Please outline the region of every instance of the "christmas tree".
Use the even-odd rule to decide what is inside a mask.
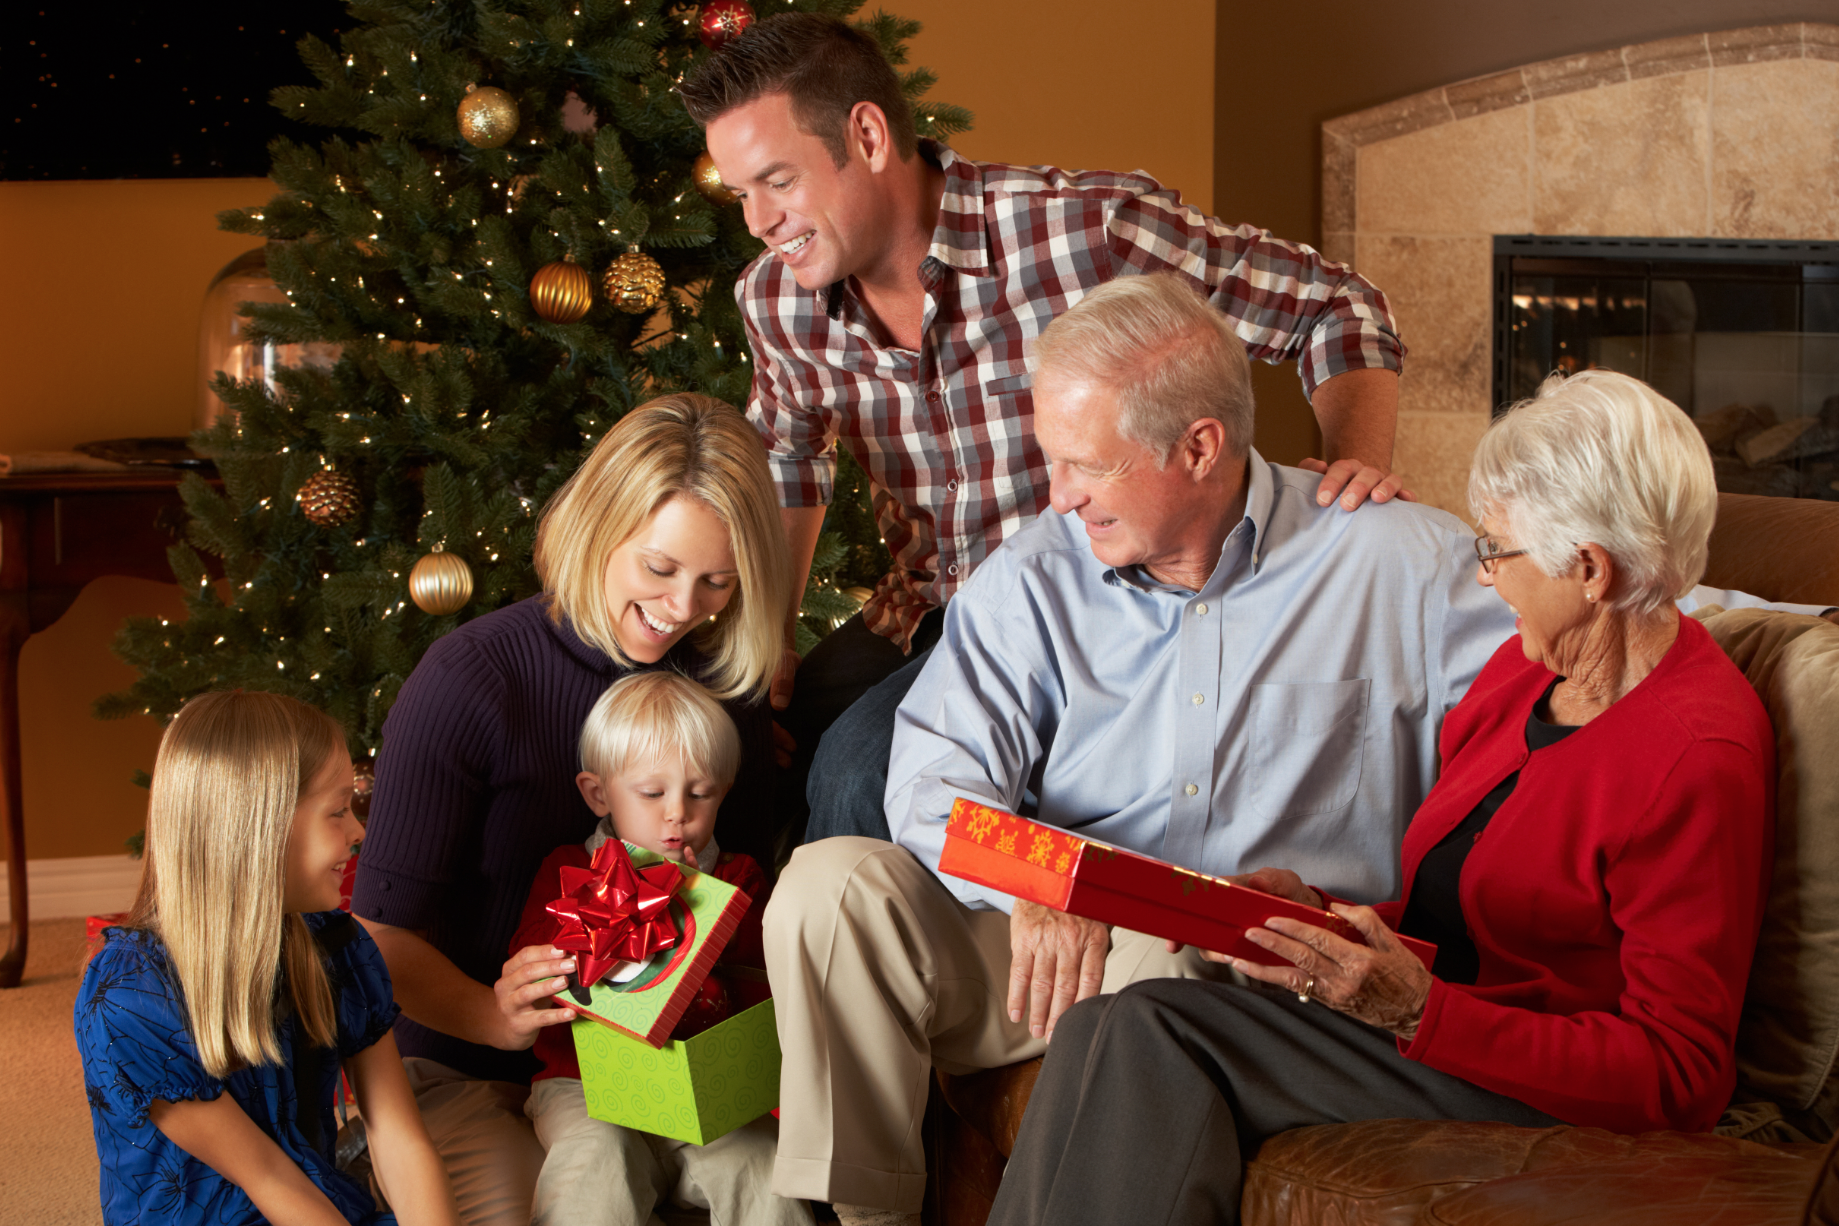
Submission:
[[[192,440],[220,471],[222,493],[194,474],[182,486],[190,524],[170,559],[189,610],[185,622],[131,619],[115,648],[141,675],[130,689],[97,702],[99,716],[170,715],[196,692],[233,687],[286,692],[327,709],[346,727],[355,757],[375,750],[389,705],[426,648],[455,625],[537,591],[531,559],[538,511],[604,431],[632,406],[686,388],[743,405],[752,373],[732,285],[761,247],[708,169],[700,132],[672,90],[690,65],[754,18],[746,0],[712,0],[702,8],[643,0],[357,0],[339,50],[310,37],[300,49],[319,86],[277,89],[273,102],[291,117],[343,131],[314,148],[279,140],[271,148],[278,195],[263,207],[220,214],[221,227],[266,238],[269,270],[288,302],[245,306],[250,341],[338,346],[336,363],[281,370],[274,385],[218,379],[217,392],[233,412]],[[867,478],[845,457],[804,608],[807,637],[854,610],[842,587],[872,584],[890,563],[867,507]],[[902,76],[923,134],[945,137],[969,126],[963,110],[917,101],[934,79],[919,68]],[[898,66],[917,25],[879,13],[861,22]],[[862,0],[766,0],[760,16],[795,8],[849,17]]]

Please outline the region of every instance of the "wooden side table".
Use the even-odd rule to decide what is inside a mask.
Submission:
[[[177,490],[180,472],[164,469],[113,473],[50,473],[0,477],[0,801],[4,806],[11,931],[11,946],[0,960],[0,989],[19,985],[30,935],[22,800],[18,670],[20,653],[28,637],[55,624],[89,582],[109,574],[171,582],[166,550],[181,537],[185,514]]]

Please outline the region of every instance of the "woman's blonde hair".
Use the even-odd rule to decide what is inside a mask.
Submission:
[[[663,760],[680,759],[687,767],[702,772],[723,788],[730,786],[738,773],[743,748],[733,720],[705,686],[670,670],[653,670],[632,675],[615,682],[599,698],[584,723],[579,740],[581,766],[606,780],[638,767]]]
[[[283,1057],[275,1032],[277,976],[282,975],[304,1034],[317,1046],[334,1045],[337,1019],[322,956],[302,916],[283,913],[287,847],[298,802],[327,763],[346,749],[343,731],[329,716],[297,700],[276,694],[236,691],[203,693],[186,703],[163,733],[153,775],[141,882],[126,926],[153,932],[166,947],[204,1070],[219,1079],[241,1066],[278,1063]]]
[[[709,507],[728,529],[739,572],[737,590],[714,624],[694,630],[696,644],[709,660],[708,683],[720,699],[763,695],[781,659],[791,583],[790,562],[764,447],[745,417],[725,403],[693,392],[660,397],[628,412],[603,438],[543,511],[535,549],[535,564],[555,620],[567,619],[581,637],[624,665],[634,664],[619,645],[605,597],[605,576],[611,553],[638,533],[657,510],[674,497],[692,498]]]

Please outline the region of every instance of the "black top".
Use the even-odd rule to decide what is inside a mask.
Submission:
[[[598,823],[577,790],[579,728],[601,692],[628,671],[548,615],[539,596],[474,619],[434,643],[408,678],[385,723],[372,807],[353,892],[353,915],[424,932],[431,943],[473,979],[491,985],[500,974],[538,865],[558,846],[587,839]],[[720,811],[717,834],[724,848],[770,863],[770,718],[764,704],[725,703],[741,732],[744,757],[739,775]],[[538,1065],[528,1052],[511,1053],[466,1043],[403,1017],[395,1029],[402,1054],[430,1058],[476,1077],[526,1082]],[[701,659],[685,641],[659,663],[694,675]]]
[[[1434,968],[1437,977],[1449,983],[1474,984],[1478,975],[1478,953],[1468,931],[1460,900],[1460,882],[1464,864],[1477,839],[1516,787],[1520,772],[1515,770],[1485,795],[1457,827],[1442,839],[1419,863],[1399,932],[1438,944]],[[1540,711],[1549,709],[1549,698],[1561,678],[1556,678],[1532,707],[1526,720],[1525,737],[1529,753],[1554,745],[1577,730],[1579,726],[1557,725],[1541,719]]]

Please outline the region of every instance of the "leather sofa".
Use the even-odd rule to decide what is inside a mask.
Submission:
[[[1789,615],[1734,611],[1704,620],[1762,695],[1776,725],[1782,772],[1778,800],[1777,871],[1739,1039],[1740,1102],[1716,1134],[1661,1132],[1628,1137],[1586,1127],[1528,1128],[1447,1121],[1381,1120],[1298,1129],[1269,1139],[1247,1165],[1242,1205],[1245,1226],[1457,1226],[1558,1223],[1766,1226],[1839,1222],[1839,1156],[1829,1139],[1839,1121],[1839,1080],[1832,1071],[1839,1044],[1839,627]],[[1764,498],[1723,494],[1705,583],[1785,602],[1839,605],[1839,502]],[[1038,1070],[1039,1060],[965,1076],[940,1075],[926,1130],[934,1153],[926,1216],[937,1226],[983,1226]]]

